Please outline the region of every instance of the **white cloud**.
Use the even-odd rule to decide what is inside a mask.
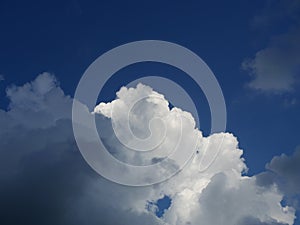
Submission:
[[[190,114],[179,109],[173,109],[187,119],[183,121],[189,131],[197,134],[199,153],[181,172],[167,182],[148,187],[132,188],[113,183],[99,176],[91,170],[81,156],[74,140],[70,118],[71,110],[71,99],[63,93],[54,76],[46,73],[38,76],[36,80],[21,87],[12,87],[7,90],[11,102],[9,111],[0,111],[0,154],[0,176],[1,180],[0,193],[1,202],[0,207],[0,222],[4,224],[9,222],[32,224],[90,224],[113,224],[117,225],[136,224],[159,224],[180,225],[185,224],[230,225],[255,223],[265,225],[293,224],[294,216],[294,208],[280,205],[284,194],[279,191],[277,183],[267,186],[258,184],[256,176],[250,177],[241,174],[247,169],[242,156],[243,151],[238,148],[238,140],[231,134],[216,134],[203,138],[201,132],[196,129],[194,121]],[[99,125],[106,123],[106,127],[99,126],[111,151],[122,159],[127,159],[131,162],[146,163],[128,153],[125,147],[116,142],[116,137],[111,136],[110,118],[121,121],[125,118],[127,103],[146,96],[146,101],[140,101],[133,107],[132,130],[142,138],[149,135],[148,123],[153,115],[163,118],[167,115],[171,115],[171,120],[163,120],[170,132],[166,138],[165,149],[170,148],[176,138],[177,123],[172,120],[172,110],[167,109],[168,103],[164,98],[149,87],[141,85],[139,87],[130,89],[123,88],[118,94],[118,99],[111,103],[102,103],[96,109]],[[148,201],[155,201],[165,195],[172,197],[172,204],[160,220],[146,206]],[[183,136],[185,140],[194,140],[187,131]],[[150,130],[154,130],[161,125],[154,123]],[[189,146],[189,141],[183,141],[181,146]],[[124,127],[116,127],[120,132]],[[19,205],[18,210],[13,205]],[[153,140],[158,141],[155,135]],[[150,153],[149,160],[153,157]],[[112,106],[116,111],[112,112]]]
[[[4,75],[1,75],[0,73],[0,82],[4,80],[5,80]]]
[[[140,165],[152,164],[153,160],[157,160],[162,159],[178,149],[183,148],[179,152],[181,155],[180,159],[190,152],[196,152],[195,148],[198,140],[202,138],[202,133],[195,129],[195,121],[191,114],[175,107],[170,110],[168,106],[168,101],[160,94],[154,91],[150,87],[140,84],[135,88],[129,88],[123,87],[117,94],[117,99],[109,103],[101,103],[95,107],[94,113],[105,116],[110,119],[106,128],[105,136],[108,138],[104,139],[111,149],[114,149],[114,155],[123,161],[130,162],[131,164]],[[98,127],[103,129],[103,120],[98,120]],[[131,149],[146,150],[142,152],[133,151]],[[112,129],[106,129],[111,123],[112,120]],[[177,158],[172,158],[174,162],[178,162]]]
[[[274,221],[283,224],[293,224],[295,210],[291,207],[283,207],[280,203],[283,197],[275,185],[267,189],[257,185],[255,177],[249,177],[241,175],[246,169],[244,161],[241,157],[243,152],[238,147],[237,139],[231,134],[226,133],[215,134],[204,138],[198,130],[198,146],[199,154],[177,175],[168,181],[156,186],[153,191],[154,195],[151,200],[163,193],[171,197],[172,201],[171,207],[167,210],[163,218],[164,222],[174,225],[191,224],[198,224],[198,223],[219,225],[224,224],[237,224],[245,218],[253,218],[263,223],[272,224]],[[140,135],[144,136],[143,132],[147,131],[148,124],[152,115],[162,118],[168,128],[172,124],[174,129],[178,129],[172,122],[163,119],[173,111],[168,109],[168,104],[164,98],[147,86],[142,85],[138,85],[136,89],[132,88],[122,88],[117,94],[118,99],[108,104],[101,103],[95,108],[95,112],[99,113],[111,119],[113,123],[117,123],[121,120],[128,120],[132,116],[135,118],[129,121],[133,130],[137,130]],[[168,134],[166,143],[162,149],[173,149],[172,144],[179,138]],[[115,126],[115,133],[128,134],[127,126]],[[189,113],[185,115],[193,124],[188,128],[194,131],[194,122]],[[189,140],[189,131],[182,134],[183,140]],[[131,106],[131,102],[137,102],[137,98],[145,100]],[[133,138],[129,135],[124,139],[128,143]],[[124,148],[117,147],[118,150],[124,154]],[[115,140],[110,143],[110,147],[116,143]],[[186,142],[183,148],[190,148]],[[157,130],[154,125],[152,129]],[[215,151],[220,148],[220,152]],[[131,107],[135,109],[130,111]],[[206,148],[206,154],[203,153]],[[135,161],[138,158],[133,157]]]
[[[280,203],[283,198],[282,193],[278,190],[276,185],[265,188],[257,185],[255,176],[253,177],[242,176],[241,174],[245,167],[243,160],[240,157],[242,152],[237,147],[237,141],[232,135],[226,134],[225,141],[222,146],[222,152],[208,170],[199,174],[197,167],[199,163],[199,159],[195,158],[193,162],[180,174],[168,182],[162,185],[167,194],[172,196],[172,205],[165,215],[165,220],[171,224],[197,224],[200,222],[206,224],[238,224],[246,218],[254,218],[262,223],[270,224],[274,221],[284,224],[293,224],[294,218],[294,209],[291,207],[282,207]],[[211,138],[221,138],[220,133],[213,136],[206,138],[209,142]],[[212,144],[209,148],[209,150],[217,147]]]

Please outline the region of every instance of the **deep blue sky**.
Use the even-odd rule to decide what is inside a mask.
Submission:
[[[250,174],[262,171],[266,163],[271,160],[273,156],[283,153],[291,153],[299,143],[300,108],[298,104],[285,104],[289,100],[299,98],[299,92],[275,94],[261,93],[247,88],[246,83],[252,78],[240,67],[244,59],[254,57],[255,53],[266,46],[270,39],[275,35],[287,32],[291,22],[284,18],[261,28],[255,28],[252,23],[256,15],[260,14],[273,15],[273,8],[266,7],[267,1],[121,1],[27,1],[1,0],[0,5],[0,74],[4,75],[5,80],[0,82],[0,99],[1,107],[6,107],[5,87],[11,84],[20,85],[33,79],[40,73],[46,71],[54,73],[57,77],[64,91],[72,97],[77,84],[85,69],[100,55],[114,47],[128,42],[147,39],[158,39],[177,43],[190,49],[199,55],[210,67],[217,77],[226,99],[228,114],[227,130],[234,133],[240,141],[240,147],[244,149],[244,153]],[[102,100],[111,100],[114,96],[115,91],[125,84],[121,77],[116,76],[106,87],[107,91],[103,93]],[[200,90],[193,88],[193,84],[181,79],[182,85],[190,85],[193,98],[196,102],[199,94],[198,106],[201,113],[201,105],[203,101],[203,108],[207,107]],[[139,74],[149,72],[150,67],[136,66],[137,72],[131,74],[129,81],[136,79]],[[204,133],[208,131],[209,117],[205,118],[208,109],[203,109]],[[134,68],[128,68],[130,72],[134,72]]]

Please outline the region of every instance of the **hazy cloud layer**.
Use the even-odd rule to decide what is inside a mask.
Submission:
[[[194,121],[189,113],[177,109],[177,113],[187,116],[186,124],[190,130],[196,133],[199,141],[197,145],[199,152],[191,162],[177,175],[167,182],[145,188],[134,188],[118,185],[103,178],[94,172],[82,158],[74,140],[71,123],[71,109],[72,99],[64,94],[54,76],[44,72],[31,82],[19,87],[13,86],[7,89],[7,95],[10,101],[9,110],[0,110],[0,220],[1,224],[81,224],[106,224],[122,225],[131,224],[160,224],[179,225],[186,224],[241,225],[255,224],[260,225],[293,224],[295,212],[293,207],[280,205],[285,193],[293,192],[299,184],[293,180],[298,178],[299,154],[275,157],[266,168],[279,178],[264,183],[258,181],[262,176],[249,177],[242,175],[247,168],[242,157],[243,151],[239,149],[237,140],[232,134],[222,133],[204,137],[194,126]],[[121,120],[124,112],[123,103],[141,95],[147,98],[133,109],[137,116],[132,119],[132,128],[141,136],[150,135],[144,129],[148,124],[150,116],[169,114],[173,111],[168,109],[168,103],[164,98],[149,87],[141,85],[134,89],[122,88],[114,105],[120,109],[117,114],[110,114],[110,104],[103,104],[95,109],[100,120],[110,121],[114,115]],[[111,127],[98,127],[106,139],[107,145],[112,153],[131,162],[145,163],[132,155],[124,153],[126,148],[119,148],[120,143],[115,142],[116,137],[108,138],[112,131]],[[172,200],[171,206],[164,214],[162,218],[157,218],[153,212],[146,209],[149,201],[153,202],[167,194]],[[171,133],[165,146],[166,151],[172,146],[175,136]],[[283,190],[277,180],[287,179],[289,190]],[[167,127],[176,129],[176,123],[166,120]],[[188,133],[183,133],[183,139],[189,140]],[[118,131],[122,132],[123,127],[116,127]]]

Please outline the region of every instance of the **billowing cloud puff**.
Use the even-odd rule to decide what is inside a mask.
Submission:
[[[65,96],[63,90],[58,85],[56,78],[52,74],[46,73],[42,73],[33,81],[22,86],[17,86],[13,85],[7,88],[6,92],[10,102],[8,108],[9,110],[4,117],[9,117],[10,123],[6,122],[2,122],[6,125],[8,124],[13,125],[21,124],[29,128],[45,128],[53,125],[57,120],[65,118],[71,118],[71,108],[72,100],[69,96]]]
[[[246,218],[251,218],[264,223],[272,223],[276,222],[284,224],[293,224],[294,218],[294,209],[291,207],[283,207],[280,203],[283,197],[275,185],[267,189],[257,185],[255,177],[242,176],[242,173],[247,169],[242,158],[242,150],[238,149],[238,143],[236,138],[231,134],[225,133],[215,134],[208,137],[202,137],[201,132],[197,133],[198,142],[197,147],[198,153],[192,161],[177,175],[168,181],[159,185],[154,190],[159,193],[163,190],[163,193],[171,197],[172,201],[171,207],[167,210],[163,218],[165,222],[176,225],[187,224],[198,224],[200,220],[203,224],[238,224]],[[147,130],[150,119],[154,114],[163,118],[177,108],[168,109],[168,103],[164,98],[149,87],[142,85],[138,85],[136,89],[123,87],[117,94],[117,99],[109,104],[101,103],[95,108],[95,112],[103,115],[111,119],[113,123],[117,123],[121,120],[129,121],[133,131],[137,129],[137,133],[144,137]],[[128,132],[127,127],[121,126],[115,126],[114,133],[127,134]],[[175,143],[177,139],[171,136],[162,147],[168,149],[173,147],[170,143]],[[191,133],[187,132],[181,134],[183,140],[188,140]],[[189,113],[180,111],[180,113],[185,114],[190,119],[186,123],[194,120]],[[175,121],[164,121],[167,126]],[[126,138],[127,143],[131,142],[131,136]],[[194,129],[194,122],[192,122],[190,129]],[[117,148],[124,153],[124,149]],[[153,130],[157,130],[154,124]],[[132,102],[136,102],[131,107]],[[134,116],[134,120],[129,118]]]
[[[128,88],[123,87],[117,94],[117,99],[109,103],[101,103],[95,107],[94,112],[97,115],[104,116],[110,120],[104,125],[103,119],[98,120],[99,133],[103,133],[104,139],[109,148],[113,151],[114,156],[128,163],[135,165],[149,165],[164,159],[177,150],[180,158],[184,158],[186,154],[190,154],[196,152],[197,144],[202,138],[202,133],[195,128],[195,121],[191,114],[175,107],[170,110],[168,101],[160,94],[154,91],[150,87],[140,84],[135,88]],[[179,161],[176,157],[172,157],[174,165]],[[104,127],[112,127],[104,132],[100,132]]]
[[[300,159],[300,148],[298,147],[292,156],[288,156],[284,154],[283,155],[274,157],[268,165],[266,166],[268,170],[274,173],[279,177],[284,178],[284,181],[283,181],[285,192],[296,194],[300,194],[300,163],[299,165]]]
[[[143,84],[131,89],[123,88],[117,93],[117,99],[110,103],[100,103],[91,114],[96,116],[99,132],[110,152],[121,160],[142,165],[155,162],[166,156],[170,149],[178,138],[177,130],[180,123],[188,131],[181,134],[180,148],[189,147],[191,142],[196,141],[195,154],[181,172],[165,182],[147,187],[129,187],[116,184],[101,177],[92,170],[81,156],[73,136],[71,121],[71,109],[72,99],[64,94],[53,75],[44,73],[35,80],[20,87],[12,86],[6,90],[10,103],[8,110],[0,110],[0,184],[0,224],[69,224],[76,225],[113,224],[117,225],[136,224],[158,224],[181,225],[186,224],[241,225],[256,224],[267,225],[293,224],[295,211],[293,207],[280,204],[285,195],[277,182],[271,182],[266,185],[258,182],[261,176],[250,177],[243,175],[247,169],[242,156],[243,151],[239,149],[237,140],[232,134],[221,133],[203,137],[190,114],[177,108],[169,109],[167,99]],[[128,111],[131,111],[130,127],[133,134],[143,140],[150,136],[152,141],[147,143],[149,148],[163,137],[164,143],[160,145],[162,153],[155,155],[148,154],[146,160],[129,151],[129,147],[139,145],[125,133],[121,121],[128,119]],[[155,202],[164,196],[170,196],[171,205],[159,219],[153,212],[159,206],[149,207],[149,202]],[[287,178],[293,173],[285,173],[282,164],[289,160],[278,161],[275,157],[267,168]],[[155,136],[155,131],[160,132],[163,124],[167,132],[166,136]],[[128,146],[121,143],[116,133],[121,135]],[[135,100],[140,100],[132,107],[127,107]],[[177,121],[174,115],[181,116],[183,120]]]
[[[266,166],[267,171],[262,173],[257,176],[257,182],[260,186],[269,187],[272,185],[276,184],[283,194],[285,192],[285,201],[287,202],[295,208],[299,208],[299,201],[297,197],[300,193],[300,150],[298,146],[292,156],[288,156],[284,154],[279,156],[275,156]]]

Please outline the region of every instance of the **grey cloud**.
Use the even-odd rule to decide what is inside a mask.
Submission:
[[[289,156],[282,154],[281,156],[277,156],[273,158],[269,164],[267,164],[266,168],[276,174],[282,179],[283,179],[285,192],[290,193],[300,194],[300,148],[298,147],[293,154],[293,155]]]
[[[259,219],[251,217],[246,217],[242,219],[237,225],[286,225],[288,224],[279,223],[275,221],[265,222],[261,222]]]
[[[267,171],[266,171],[255,176],[257,184],[267,188],[273,185],[278,185],[282,192],[283,192],[287,195],[291,195],[300,194],[300,148],[298,147],[293,154],[294,155],[288,156],[284,154],[279,156],[275,156],[266,166]]]
[[[300,47],[299,43],[300,37],[300,30],[293,30],[289,32],[289,33],[275,37],[272,40],[267,47],[257,52],[253,59],[248,59],[243,62],[242,67],[244,70],[248,71],[252,78],[252,79],[248,84],[249,87],[255,90],[270,93],[276,93],[289,92],[293,91],[298,81],[299,77],[300,69],[299,71],[300,63]]]
[[[48,73],[42,73],[33,81],[22,86],[17,86],[13,85],[6,89],[7,96],[10,100],[9,109],[6,116],[10,118],[12,124],[20,124],[25,126],[29,128],[45,128],[49,126],[54,125],[56,121],[63,118],[70,119],[71,117],[71,107],[72,101],[70,97],[65,95],[63,91],[59,86],[58,82],[54,76]]]
[[[285,31],[280,34],[278,34],[271,36],[270,41],[266,44],[265,48],[258,50],[254,56],[243,61],[242,68],[251,76],[251,80],[246,84],[249,88],[256,90],[262,93],[269,93],[274,94],[288,93],[294,91],[299,81],[300,65],[300,47],[299,43],[300,37],[300,29],[299,25],[300,19],[300,4],[298,0],[284,1],[286,0],[280,0],[278,1],[267,1],[261,12],[254,16],[252,25],[256,28],[265,30],[276,26],[280,23],[289,21],[290,26],[287,26]]]
[[[285,203],[297,209],[300,207],[299,201],[300,193],[300,148],[298,147],[293,154],[294,155],[288,156],[284,154],[279,156],[275,156],[266,166],[267,171],[266,171],[255,176],[256,178],[256,183],[260,186],[268,189],[274,187],[274,186],[278,187],[281,192],[284,193],[285,197],[284,199]]]
[[[273,173],[269,171],[267,172],[263,172],[255,176],[256,178],[256,183],[260,186],[264,187],[269,188],[273,185],[279,182],[277,177],[276,174]]]
[[[57,121],[55,126],[51,128],[27,131],[24,127],[17,130],[25,135],[18,140],[21,142],[16,142],[14,137],[7,141],[5,145],[1,144],[0,160],[1,164],[0,207],[0,217],[1,224],[75,224],[87,224],[91,225],[102,224],[115,224],[120,225],[129,224],[134,220],[137,224],[144,220],[149,224],[160,224],[153,215],[140,213],[130,212],[127,205],[131,198],[133,201],[135,196],[143,195],[143,189],[133,191],[132,189],[112,183],[102,178],[91,169],[83,159],[76,146],[74,139],[66,134],[72,134],[71,122],[67,120]]]
[[[145,212],[141,206],[141,213],[132,209],[134,204],[143,204],[143,199],[147,197],[148,189],[133,189],[115,184],[102,178],[91,169],[81,156],[73,136],[71,119],[71,108],[72,100],[64,94],[53,75],[44,73],[35,80],[20,87],[12,86],[6,90],[10,103],[8,111],[0,110],[0,223],[9,225],[18,224],[80,225],[113,224],[117,225],[134,224],[158,224],[162,223],[153,214]]]

